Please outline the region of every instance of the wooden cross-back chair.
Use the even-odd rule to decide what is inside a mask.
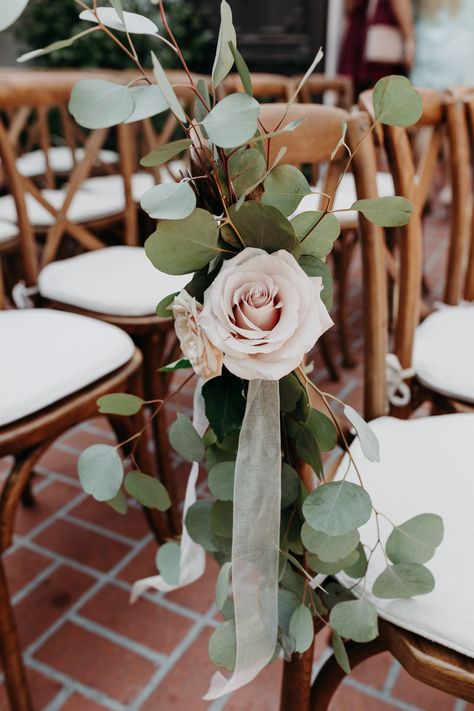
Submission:
[[[466,277],[464,289],[464,298],[468,301],[474,301],[474,209],[471,219],[471,227],[470,248],[468,260],[468,265],[466,271]],[[463,95],[463,101],[466,111],[470,143],[471,166],[474,165],[474,89]]]
[[[443,93],[421,90],[423,113],[416,127],[408,129],[384,125],[383,134],[384,142],[397,193],[409,199],[414,207],[412,218],[407,226],[399,228],[395,251],[396,267],[391,273],[394,280],[394,335],[393,350],[404,369],[413,367],[415,376],[411,384],[412,396],[407,415],[425,400],[430,400],[439,411],[470,410],[474,401],[474,387],[466,357],[471,353],[474,357],[474,341],[469,340],[469,334],[474,332],[472,312],[460,303],[465,294],[469,250],[471,235],[472,188],[469,167],[469,141],[465,111],[461,100]],[[423,237],[423,216],[439,165],[439,158],[442,153],[445,166],[445,174],[451,185],[451,203],[448,209],[449,221],[444,242],[444,265],[440,295],[446,307],[438,309],[425,303],[422,297],[424,281],[432,278],[428,271],[431,257]],[[430,348],[430,339],[435,337],[438,327],[444,347]],[[448,356],[447,347],[452,347],[453,375]]]
[[[326,92],[330,92],[334,105],[349,111],[354,103],[354,96],[353,83],[349,77],[342,75],[327,76],[320,73],[313,73],[305,82],[299,94],[299,101],[306,103],[320,103],[326,94]],[[290,77],[294,91],[302,79],[303,75]]]
[[[252,89],[254,97],[260,101],[284,102],[289,100],[292,85],[290,78],[284,75],[260,72],[256,72],[252,74]],[[218,98],[237,92],[243,92],[244,90],[241,79],[237,73],[231,73],[226,78],[218,88],[217,92]]]
[[[21,277],[31,288],[37,283],[38,294],[36,303],[93,317],[122,328],[132,337],[142,352],[145,394],[148,400],[163,399],[171,382],[170,375],[158,371],[159,367],[175,360],[179,351],[172,320],[156,317],[156,306],[167,294],[181,290],[190,279],[187,275],[175,277],[158,272],[146,257],[143,247],[138,246],[136,212],[132,193],[136,152],[132,142],[141,125],[125,124],[117,127],[119,156],[123,175],[94,177],[82,182],[92,164],[96,150],[102,145],[107,129],[97,129],[89,134],[85,148],[86,156],[71,173],[66,201],[61,211],[56,211],[55,220],[47,232],[41,253],[39,274],[35,272],[36,247],[35,232],[26,207],[27,190],[39,200],[43,194],[30,180],[19,174],[13,149],[7,138],[5,128],[0,122],[0,140],[3,146],[2,162],[15,210],[15,220],[20,232]],[[100,199],[120,202],[121,196],[116,194],[125,185],[126,203],[134,208],[129,218],[117,223],[122,233],[122,245],[109,246],[96,234],[97,224],[73,225],[67,217],[67,208],[78,184],[90,186],[79,189],[87,202],[100,194]],[[168,515],[170,526],[175,530],[180,527],[179,500],[175,493],[176,481],[171,475],[165,413],[163,408],[152,422],[155,446],[156,474],[161,477],[170,492],[172,508]],[[83,251],[78,255],[60,259],[62,243],[71,231]],[[144,176],[154,184],[153,176],[145,172]],[[40,105],[42,94],[39,89],[36,101]]]

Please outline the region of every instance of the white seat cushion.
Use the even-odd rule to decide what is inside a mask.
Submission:
[[[46,163],[44,150],[36,150],[22,155],[17,159],[16,163],[19,173],[26,177],[34,177],[46,174]],[[48,151],[48,159],[50,168],[54,174],[69,173],[74,167],[74,163],[71,149],[66,146],[51,147]],[[119,159],[118,155],[115,151],[105,150],[100,150],[97,155],[97,159],[96,164],[104,164],[109,165],[117,163]],[[84,156],[84,148],[77,148],[75,152],[75,157],[76,163],[80,162]]]
[[[358,211],[338,212],[350,207],[357,199],[354,177],[352,173],[346,173],[342,180],[335,197],[332,210],[336,211],[336,216],[343,227],[356,227],[358,224]],[[377,188],[379,197],[393,196],[395,194],[393,180],[391,174],[387,172],[377,172]],[[321,194],[311,194],[303,198],[295,213],[295,215],[305,211],[318,210],[321,198]],[[322,189],[322,184],[320,183],[313,189],[319,193]]]
[[[422,384],[439,393],[474,403],[474,304],[461,304],[457,306],[444,306],[427,317],[416,330],[413,359],[413,365],[417,377]]]
[[[118,368],[130,360],[134,352],[134,344],[130,337],[121,329],[91,318],[48,309],[23,309],[0,312],[0,415],[0,426],[11,423],[36,412],[76,392]]]
[[[109,175],[90,178],[84,181],[81,186],[81,190],[90,193],[95,193],[98,191],[102,194],[107,195],[111,194],[120,196],[124,203],[124,185],[122,175]],[[143,172],[132,175],[132,196],[134,201],[138,203],[145,192],[156,184],[152,175],[148,173]]]
[[[435,589],[429,594],[409,599],[387,600],[375,597],[371,592],[373,581],[387,567],[379,546],[371,559],[367,575],[367,597],[377,608],[381,617],[430,640],[467,655],[474,656],[474,608],[472,602],[472,591],[474,583],[474,560],[473,556],[474,520],[472,505],[474,498],[474,456],[472,445],[474,434],[474,414],[455,414],[407,420],[385,417],[373,421],[371,425],[379,440],[381,459],[380,463],[370,463],[363,457],[357,438],[352,445],[351,450],[374,506],[397,525],[421,513],[436,513],[444,519],[445,537],[432,559],[426,565],[432,572],[436,581]],[[373,547],[377,539],[376,524],[373,516],[361,530],[361,541]],[[384,542],[392,527],[381,517],[381,537]],[[342,478],[346,470],[345,458],[339,468],[336,478]],[[355,581],[341,574],[342,582],[352,585]],[[353,467],[348,479],[359,483]],[[360,585],[355,587],[355,592],[362,590]]]
[[[18,236],[19,232],[16,224],[0,219],[0,242],[5,242]]]
[[[160,272],[152,265],[142,247],[115,246],[89,252],[66,260],[51,263],[41,271],[38,281],[40,292],[43,297],[89,310],[112,315],[131,316],[142,316],[154,314],[158,303],[168,294],[181,290],[191,279],[193,275],[173,276]]]
[[[80,189],[75,195],[67,215],[70,221],[76,223],[84,223],[119,215],[124,209],[124,198],[120,193],[99,193],[95,191],[84,191]],[[33,227],[48,227],[56,223],[55,217],[28,192],[25,196],[29,222]],[[17,218],[15,203],[11,195],[7,195],[0,198],[0,217],[11,222],[16,222]],[[64,202],[65,192],[61,190],[44,189],[42,194],[48,203],[54,208],[59,210]]]

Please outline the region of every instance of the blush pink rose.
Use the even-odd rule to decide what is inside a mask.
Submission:
[[[223,352],[225,365],[229,371],[244,379],[277,380],[291,372],[302,362],[304,354],[310,350],[319,338],[333,323],[321,299],[322,278],[307,276],[292,255],[283,249],[270,255],[262,249],[246,248],[232,259],[225,261],[217,277],[205,293],[203,308],[199,318],[199,325],[216,349]]]
[[[223,358],[222,352],[215,348],[202,330],[199,322],[202,305],[184,289],[175,298],[172,305],[173,314],[175,321],[175,330],[178,337],[183,355],[189,360],[196,374],[201,377],[204,382],[221,374]]]

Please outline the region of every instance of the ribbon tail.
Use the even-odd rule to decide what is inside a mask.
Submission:
[[[235,611],[236,639],[236,658],[234,672],[229,679],[219,672],[215,672],[204,700],[211,700],[242,687],[254,679],[273,657],[277,640],[278,616],[278,577],[281,485],[281,456],[279,390],[278,381],[251,380],[249,384],[246,408],[241,430],[235,471],[232,558],[232,588]]]
[[[179,583],[175,585],[168,584],[161,575],[152,576],[136,581],[132,588],[130,599],[131,603],[135,602],[141,594],[150,588],[163,592],[168,592],[188,585],[196,581],[204,574],[206,562],[206,555],[204,549],[191,538],[185,526],[185,520],[188,509],[195,503],[197,498],[196,487],[199,471],[199,463],[193,462],[187,484],[183,507],[182,532],[180,547],[180,566]],[[193,425],[201,437],[209,424],[205,415],[204,402],[202,396],[202,382],[198,381],[194,396]]]

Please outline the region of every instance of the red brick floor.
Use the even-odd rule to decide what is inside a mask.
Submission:
[[[34,485],[37,506],[19,511],[14,543],[6,556],[6,565],[36,711],[143,711],[221,711],[273,711],[277,709],[282,665],[280,659],[268,668],[250,686],[214,703],[204,702],[202,698],[213,670],[207,658],[207,641],[218,620],[214,605],[215,564],[211,562],[204,578],[188,588],[166,595],[149,592],[133,608],[127,604],[132,581],[154,572],[155,545],[138,508],[132,505],[127,516],[120,516],[105,505],[98,505],[82,492],[76,476],[76,459],[82,448],[94,442],[109,442],[113,437],[105,421],[97,418],[69,432],[47,452],[38,466]],[[361,665],[345,682],[334,699],[330,711],[433,711],[466,711],[470,706],[412,680],[386,653]],[[358,365],[353,370],[341,370],[341,381],[330,384],[324,368],[316,353],[314,377],[328,389],[358,408],[361,404],[361,344],[360,269],[357,259],[352,269],[350,322]],[[438,215],[428,223],[429,281],[435,298],[440,292],[440,261],[446,230]],[[327,656],[324,636],[317,641],[316,668]],[[4,684],[0,676],[0,711],[8,709]],[[189,408],[192,394],[189,388],[180,398],[180,407]],[[8,470],[8,461],[0,461],[0,480]],[[174,459],[181,481],[184,471],[182,463]],[[170,410],[170,419],[174,418],[175,405]]]

